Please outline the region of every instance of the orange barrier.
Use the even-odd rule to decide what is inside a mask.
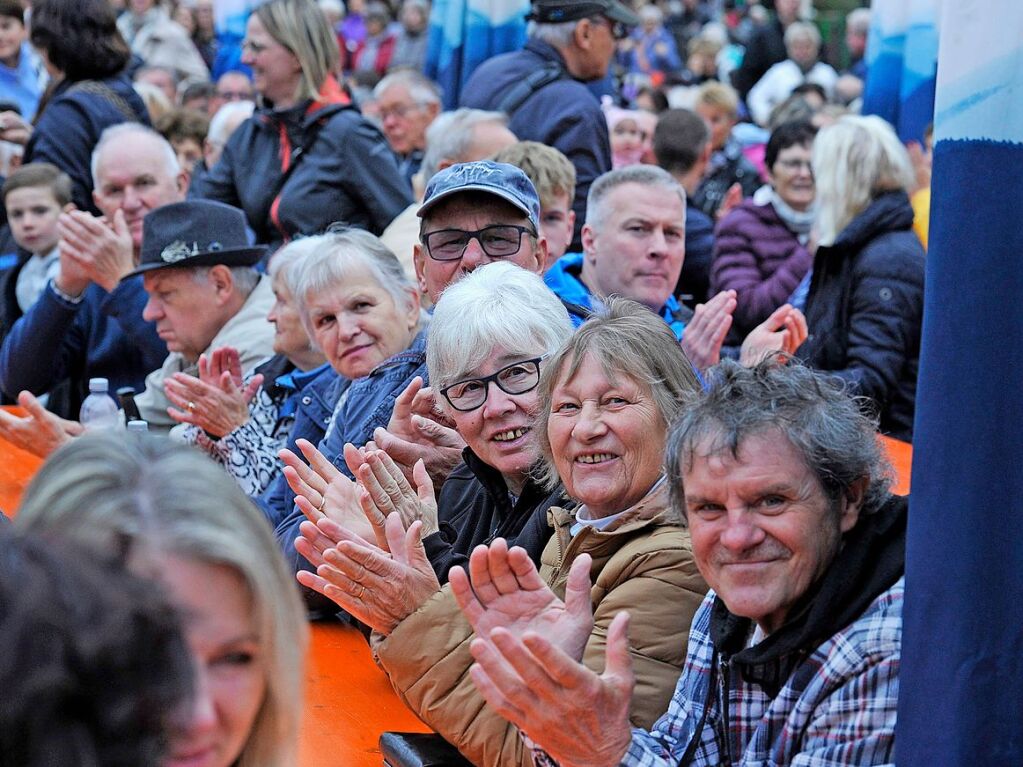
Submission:
[[[300,742],[300,766],[308,767],[380,767],[381,757],[377,744],[380,733],[388,730],[428,732],[428,728],[406,708],[393,692],[385,675],[375,666],[366,640],[353,628],[333,624],[313,624],[310,651],[307,660],[305,702]],[[10,515],[15,510],[23,490],[41,463],[38,459],[0,439],[0,508]],[[896,470],[895,492],[904,494],[909,492],[912,449],[910,445],[886,438],[881,438]]]

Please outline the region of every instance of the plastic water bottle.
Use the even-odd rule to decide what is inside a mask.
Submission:
[[[118,403],[108,394],[109,384],[107,378],[92,378],[89,382],[90,393],[81,406],[80,415],[80,422],[86,430],[94,431],[115,429],[119,426]]]

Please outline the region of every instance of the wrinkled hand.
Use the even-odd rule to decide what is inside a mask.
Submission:
[[[249,421],[249,404],[263,382],[263,375],[256,375],[241,389],[236,387],[233,380],[227,373],[215,384],[201,380],[184,373],[176,373],[165,381],[164,386],[169,401],[178,409],[168,408],[167,412],[176,422],[193,424],[219,439]]]
[[[385,550],[345,536],[335,547],[324,550],[316,573],[302,571],[296,576],[301,584],[326,596],[359,620],[381,634],[389,635],[400,622],[415,611],[441,588],[421,542],[421,523],[416,522],[406,531],[398,514],[394,513],[387,518],[385,526]],[[318,524],[335,533],[342,531],[330,528],[329,520]],[[296,540],[296,546],[302,554],[300,543]],[[308,540],[303,530],[303,543]]]
[[[740,363],[746,366],[753,366],[772,354],[779,352],[789,355],[793,354],[806,339],[808,331],[805,317],[802,312],[787,303],[777,309],[762,323],[752,330],[742,344],[740,355]]]
[[[386,541],[382,527],[378,528],[363,513],[358,500],[358,492],[356,484],[339,470],[308,440],[298,439],[297,446],[308,461],[308,465],[290,450],[284,448],[279,454],[285,465],[283,471],[286,480],[296,495],[295,503],[302,513],[314,524],[325,517],[362,539],[369,541],[376,540],[379,546],[386,547]]]
[[[472,680],[487,702],[502,716],[514,724],[562,767],[611,767],[619,764],[630,744],[631,728],[628,716],[634,685],[627,635],[628,613],[622,610],[612,621],[608,630],[605,671],[598,675],[570,657],[538,633],[529,631],[521,639],[504,629],[493,629],[490,642],[477,638],[469,646],[476,662],[469,670]]]
[[[58,220],[59,247],[61,255],[73,261],[89,276],[90,280],[109,292],[113,291],[122,278],[134,268],[134,256],[132,236],[122,211],[118,209],[109,223],[84,211],[74,210],[62,213]]]
[[[686,326],[681,342],[681,346],[691,361],[699,370],[704,371],[720,362],[721,348],[732,324],[734,310],[737,306],[736,291],[726,290],[720,292],[704,304],[697,304],[693,317]]]
[[[239,389],[243,387],[243,375],[240,354],[236,347],[224,346],[213,350],[209,355],[200,355],[198,366],[199,379],[218,386],[226,391],[227,382]]]
[[[0,409],[0,436],[12,444],[44,459],[66,442],[83,433],[84,428],[80,423],[63,419],[46,410],[35,396],[25,390],[18,395],[18,404],[28,412],[23,418]]]
[[[453,469],[460,463],[465,442],[453,428],[438,404],[431,388],[423,386],[423,380],[417,375],[396,399],[391,418],[386,429],[378,427],[373,434],[375,447],[385,451],[400,468],[409,484],[416,483],[414,468],[417,461],[422,461],[435,487],[439,488]],[[350,463],[353,473],[358,469]]]
[[[461,567],[453,567],[448,576],[453,594],[466,618],[481,639],[489,641],[494,629],[500,628],[519,638],[531,631],[551,638],[567,656],[575,660],[581,660],[585,646],[593,628],[589,575],[591,557],[585,553],[573,561],[568,576],[565,602],[561,601],[542,580],[525,550],[516,546],[509,550],[505,539],[498,538],[488,546],[477,546],[469,557],[469,577]]]
[[[362,462],[355,473],[363,490],[359,494],[360,505],[368,518],[377,518],[377,524],[394,512],[398,513],[406,530],[417,519],[423,522],[423,537],[439,531],[437,503],[434,492],[434,486],[422,460],[416,462],[413,468],[413,476],[416,486],[414,490],[400,468],[384,450],[358,450]],[[345,451],[346,457],[351,454],[347,445]]]

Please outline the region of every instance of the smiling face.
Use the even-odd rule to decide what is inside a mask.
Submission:
[[[45,255],[58,245],[57,223],[62,209],[48,186],[16,188],[8,193],[5,201],[6,211],[12,234],[17,244],[34,254]]]
[[[780,151],[774,164],[768,171],[768,178],[780,198],[789,206],[798,211],[806,211],[813,204],[815,196],[815,183],[811,165],[812,150],[809,145],[795,144]]]
[[[408,306],[400,306],[366,266],[359,265],[348,272],[343,284],[320,294],[306,296],[307,313],[316,342],[334,369],[352,380],[369,374],[376,366],[409,346],[415,335],[419,314],[418,295],[410,290]]]
[[[685,211],[681,198],[661,188],[635,183],[623,183],[609,191],[602,204],[604,215],[595,227],[589,224],[583,226],[582,239],[585,256],[582,277],[584,283],[599,296],[619,295],[640,302],[655,311],[660,311],[677,284],[685,253]]]
[[[279,109],[291,107],[297,103],[297,95],[301,77],[301,66],[297,57],[268,33],[257,14],[253,13],[248,19],[241,61],[252,69],[254,89]]]
[[[682,466],[688,520],[695,558],[700,572],[733,614],[754,620],[767,634],[779,629],[791,608],[824,572],[838,551],[842,534],[853,528],[858,518],[860,499],[839,499],[837,506],[825,496],[822,486],[788,439],[774,430],[743,438],[736,458],[728,450],[709,454],[707,438],[696,444],[690,467]]]
[[[162,559],[157,576],[183,614],[187,640],[195,662],[195,699],[175,729],[163,767],[229,767],[236,762],[247,741],[266,694],[267,684],[262,644],[252,617],[252,605],[248,588],[239,573],[227,566],[210,564],[194,559],[166,555]]]
[[[494,382],[488,382],[485,402],[474,410],[466,412],[453,408],[446,400],[442,400],[447,414],[453,421],[457,430],[479,459],[502,473],[511,492],[520,492],[529,469],[539,457],[531,432],[532,418],[537,408],[538,392],[536,388],[520,394],[508,394]],[[459,377],[459,381],[479,377],[485,377],[514,364],[542,356],[546,351],[538,347],[525,353],[510,354],[497,347],[478,368]],[[535,372],[534,368],[524,366],[519,375]],[[514,368],[508,373],[513,379],[516,372]]]
[[[666,425],[647,386],[634,380],[623,373],[610,381],[599,361],[587,354],[574,375],[569,378],[564,371],[554,386],[547,432],[555,466],[570,496],[586,505],[591,518],[600,518],[628,509],[642,499],[661,475],[661,464],[666,435]]]
[[[155,137],[139,133],[129,133],[104,146],[97,163],[97,185],[93,193],[94,202],[109,222],[120,208],[130,230],[136,252],[142,245],[143,219],[149,212],[167,204],[183,200],[186,187],[186,175],[170,167],[165,150]]]
[[[416,242],[414,252],[415,269],[420,288],[435,304],[445,288],[478,267],[498,260],[510,262],[539,274],[547,255],[547,243],[543,237],[535,238],[523,233],[518,251],[509,256],[493,259],[484,252],[477,239],[470,240],[461,258],[450,261],[438,261],[430,258],[422,242]],[[431,232],[447,229],[475,231],[494,225],[515,225],[531,227],[528,218],[512,204],[487,193],[467,193],[453,196],[429,210],[423,224],[424,237]]]

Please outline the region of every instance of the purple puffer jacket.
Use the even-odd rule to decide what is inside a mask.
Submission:
[[[731,338],[740,340],[787,300],[811,266],[812,259],[806,248],[799,244],[795,234],[788,229],[771,204],[758,205],[749,198],[734,208],[718,225],[715,237],[714,257],[710,278],[710,296],[722,290],[733,289],[737,291],[737,306],[734,313]]]

